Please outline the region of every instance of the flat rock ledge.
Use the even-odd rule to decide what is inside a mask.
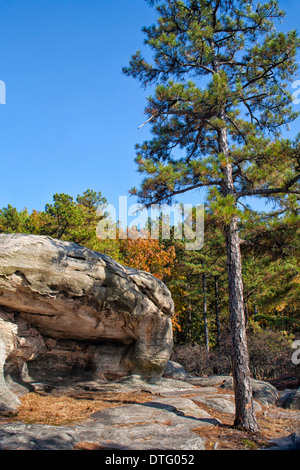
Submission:
[[[0,450],[73,450],[82,442],[97,445],[99,449],[108,450],[205,450],[205,440],[192,431],[202,425],[209,426],[214,426],[220,422],[207,412],[198,407],[192,396],[186,397],[185,394],[199,393],[198,387],[188,386],[183,382],[170,379],[162,379],[159,384],[150,384],[142,381],[137,377],[130,377],[118,383],[103,383],[77,384],[78,390],[82,387],[91,390],[113,391],[117,394],[127,391],[132,393],[139,392],[149,392],[153,394],[153,399],[141,404],[132,404],[111,408],[107,408],[92,414],[86,421],[67,426],[54,426],[37,424],[11,423],[0,426]],[[210,394],[215,389],[209,388],[202,393]]]
[[[165,449],[172,450],[204,450],[204,440],[193,433],[192,429],[201,425],[201,418],[179,416],[168,406],[154,401],[143,404],[126,405],[121,407],[102,410],[91,415],[89,421],[71,426],[54,426],[33,424],[27,425],[22,423],[8,424],[0,428],[0,450],[72,450],[81,442],[96,444],[102,449],[129,450],[161,450]],[[207,423],[207,418],[203,418],[203,422]]]
[[[75,450],[81,443],[95,445],[100,450],[205,450],[206,439],[198,435],[195,430],[202,426],[209,426],[213,427],[222,423],[214,417],[214,411],[234,415],[235,410],[233,393],[229,390],[225,392],[218,386],[200,386],[192,385],[184,381],[164,378],[159,383],[153,384],[141,381],[138,376],[131,376],[116,383],[99,382],[79,383],[59,392],[87,390],[119,393],[130,392],[134,398],[135,392],[147,392],[152,394],[153,398],[144,403],[131,404],[104,409],[92,414],[85,421],[66,426],[54,426],[38,424],[27,424],[16,422],[0,425],[0,450]],[[255,407],[257,411],[261,410],[261,404],[255,400]],[[286,446],[292,444],[286,440],[282,443]],[[274,448],[280,448],[280,444],[274,442]],[[293,441],[293,446],[298,445],[297,439]]]
[[[233,392],[229,389],[223,390],[217,377],[205,378],[205,385],[193,385],[185,381],[165,378],[156,383],[143,382],[139,376],[129,376],[117,382],[98,381],[90,382],[78,382],[59,389],[60,394],[65,394],[84,391],[97,392],[124,393],[132,394],[133,400],[136,392],[149,392],[153,397],[145,403],[130,404],[104,409],[90,415],[86,420],[70,425],[55,426],[39,424],[28,424],[17,422],[2,424],[0,419],[0,450],[75,450],[81,446],[90,446],[99,450],[173,450],[177,451],[186,450],[196,451],[206,449],[206,439],[198,435],[195,430],[204,426],[212,428],[223,423],[215,417],[215,411],[234,416],[235,409]],[[265,450],[300,449],[299,432],[278,440],[270,442],[270,446]],[[261,411],[263,404],[254,399],[255,411]],[[39,384],[40,390],[47,390],[51,395],[51,386]]]

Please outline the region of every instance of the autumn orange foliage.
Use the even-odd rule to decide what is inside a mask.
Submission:
[[[175,247],[173,245],[167,248],[157,239],[151,238],[147,236],[147,232],[134,229],[129,229],[127,235],[127,239],[120,239],[120,249],[124,262],[127,266],[145,271],[150,273],[165,283],[172,274],[172,267],[175,261],[176,257]],[[180,326],[178,322],[177,314],[175,314],[172,319],[173,328],[174,332],[176,329],[180,330]]]
[[[135,229],[129,229],[127,239],[120,239],[121,250],[125,264],[130,267],[142,270],[150,273],[160,280],[165,281],[171,274],[171,266],[175,259],[176,255],[174,245],[166,249],[158,239],[147,237],[147,233],[144,231],[138,231]]]

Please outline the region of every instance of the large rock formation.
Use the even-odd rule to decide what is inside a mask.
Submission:
[[[139,375],[145,380],[155,380],[161,376],[169,359],[172,346],[172,330],[171,319],[174,307],[170,293],[164,284],[148,273],[124,267],[109,257],[72,243],[56,240],[49,237],[20,234],[0,234],[0,409],[12,409],[18,405],[18,400],[12,392],[19,392],[22,387],[38,382],[58,382],[77,377],[115,379],[132,375]]]

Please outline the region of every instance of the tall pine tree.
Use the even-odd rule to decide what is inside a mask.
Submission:
[[[295,205],[295,199],[299,193],[299,147],[286,140],[279,140],[281,129],[297,117],[292,109],[288,83],[293,81],[297,70],[296,57],[299,41],[296,31],[285,33],[276,30],[274,22],[284,17],[276,0],[270,0],[262,4],[249,0],[157,0],[148,3],[157,3],[158,19],[154,25],[144,28],[145,42],[153,51],[153,61],[147,61],[138,50],[123,73],[138,79],[143,86],[156,85],[154,94],[148,98],[147,122],[151,123],[153,138],[137,146],[137,162],[139,170],[145,177],[140,190],[131,190],[144,203],[170,202],[176,195],[205,187],[210,189],[210,197],[223,223],[227,254],[234,387],[236,407],[235,425],[256,432],[258,425],[254,414],[246,337],[239,228],[239,220],[242,214],[238,203],[251,196],[271,198],[279,203],[288,198],[290,205]]]

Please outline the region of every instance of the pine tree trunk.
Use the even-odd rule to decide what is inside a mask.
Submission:
[[[209,362],[209,333],[208,329],[207,312],[207,306],[206,287],[206,275],[207,274],[203,273],[203,313],[204,323],[205,341],[205,345],[206,353],[207,365]]]
[[[246,327],[248,323],[248,305],[247,301],[244,302],[244,307],[245,321]]]
[[[258,424],[255,417],[250,376],[249,362],[246,333],[246,328],[244,310],[242,272],[242,266],[239,235],[238,228],[238,218],[233,215],[231,220],[225,228],[228,272],[229,303],[230,315],[230,322],[232,353],[233,377],[236,410],[235,421],[235,425],[249,431],[255,432],[258,431]],[[234,184],[232,172],[232,166],[228,160],[224,171],[224,175],[223,196],[234,195]],[[223,128],[220,133],[219,138],[219,143],[220,149],[228,158],[227,129]]]
[[[192,322],[192,312],[191,301],[189,297],[188,300],[188,307],[187,324],[187,334],[188,342],[191,342],[192,340],[192,326],[191,328]]]
[[[217,332],[216,345],[216,349],[218,350],[220,346],[220,328],[219,309],[219,295],[218,280],[218,276],[214,276],[215,286],[215,306],[216,326]]]
[[[258,313],[257,308],[256,304],[255,306],[254,304],[254,319]]]
[[[189,296],[188,297],[188,306],[187,313],[188,311],[187,318],[187,322],[186,327],[187,337],[189,344],[192,340],[192,309],[191,300]],[[190,290],[190,285],[188,282],[187,290],[188,288],[188,293]]]
[[[228,272],[229,293],[230,311],[230,324],[232,348],[233,376],[236,408],[235,425],[247,430],[254,432],[258,431],[258,425],[255,417],[253,404],[252,389],[250,378],[249,359],[248,355],[244,309],[241,261],[241,257],[238,230],[237,223],[237,219],[234,217],[226,231],[226,239]]]

